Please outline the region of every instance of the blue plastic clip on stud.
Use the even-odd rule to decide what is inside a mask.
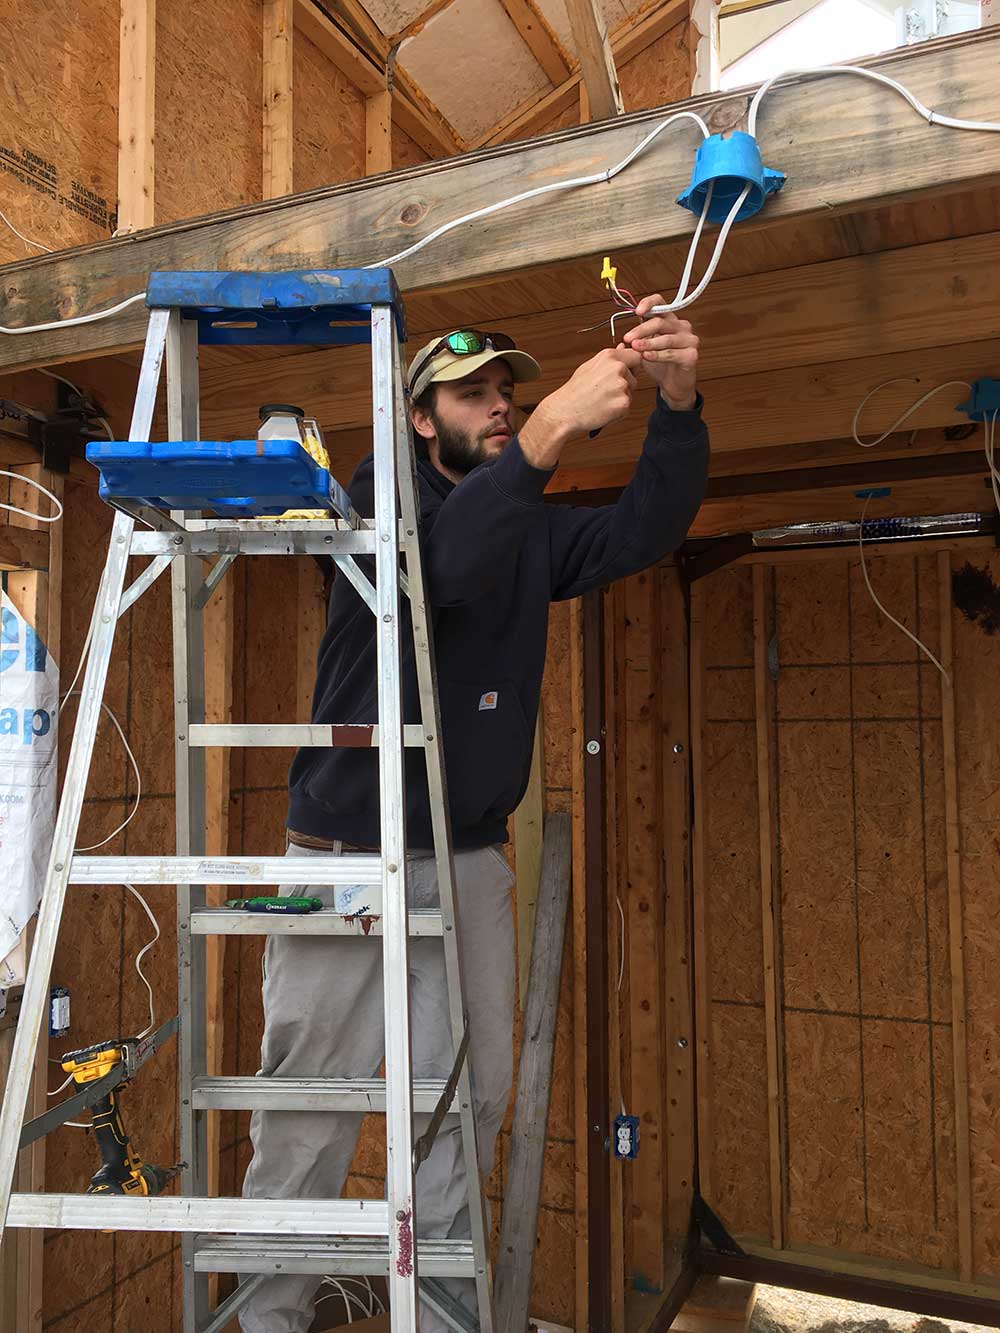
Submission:
[[[997,413],[1000,420],[1000,379],[980,378],[972,383],[972,394],[969,400],[958,405],[957,410],[965,412],[974,421],[985,421]]]
[[[687,190],[678,197],[677,202],[697,215],[701,215],[709,184],[714,186],[707,216],[710,221],[720,223],[724,221],[736,199],[747,184],[751,187],[735,220],[745,220],[760,211],[769,195],[778,191],[786,181],[785,173],[763,166],[759,147],[755,138],[745,132],[735,131],[725,138],[720,135],[714,135],[705,140],[697,151],[691,182]]]

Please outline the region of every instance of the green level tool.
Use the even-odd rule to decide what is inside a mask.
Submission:
[[[226,908],[256,912],[296,914],[303,914],[323,910],[324,904],[320,898],[311,897],[266,896],[248,898],[229,899],[225,904]]]

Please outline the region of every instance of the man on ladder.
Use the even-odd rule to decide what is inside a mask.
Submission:
[[[642,319],[617,348],[598,352],[538,406],[517,435],[511,425],[514,383],[537,379],[540,366],[505,336],[461,329],[424,347],[411,361],[408,383],[416,441],[422,550],[433,623],[451,826],[480,1167],[488,1175],[511,1088],[515,945],[510,899],[513,878],[502,851],[507,821],[527,785],[546,648],[548,605],[644,569],[679,547],[704,497],[709,445],[695,384],[698,340],[688,322],[669,315]],[[380,941],[274,935],[268,941],[265,962],[262,1074],[280,1077],[374,1077],[384,1056]],[[288,854],[319,857],[380,850],[378,750],[309,748],[298,751],[290,772]],[[256,1110],[250,1123],[254,1152],[244,1183],[245,1197],[333,1198],[343,1190],[360,1125],[361,1114]],[[636,472],[616,505],[598,508],[545,506],[542,494],[568,440],[607,426],[627,413],[641,368],[659,389]],[[318,662],[312,722],[377,723],[375,633],[367,609],[347,579],[336,579]],[[414,1079],[447,1079],[454,1059],[440,939],[416,938],[409,943]],[[459,1131],[443,1126],[417,1176],[417,1234],[424,1238],[469,1236],[468,1194]],[[240,1311],[243,1333],[305,1333],[312,1321],[318,1276],[268,1277]],[[436,907],[437,883],[424,760],[410,752],[405,762],[410,907]],[[354,507],[364,518],[374,513],[372,458],[361,463],[348,489]],[[412,642],[404,633],[403,721],[420,718]],[[471,1311],[476,1308],[472,1281],[453,1278],[445,1285]],[[421,1333],[441,1333],[450,1326],[425,1304],[421,1307]],[[637,304],[640,318],[664,298],[653,294]],[[306,891],[338,905],[332,888]]]

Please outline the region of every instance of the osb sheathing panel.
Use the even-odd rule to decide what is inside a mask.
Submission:
[[[691,81],[690,57],[688,47],[688,25],[686,21],[674,26],[632,59],[618,68],[618,76],[625,112],[649,108],[683,100],[690,95]]]
[[[766,575],[774,591],[778,676],[774,717],[766,720],[776,762],[773,773],[780,914],[779,1040],[784,1041],[785,1077],[782,1097],[787,1143],[782,1169],[787,1242],[952,1270],[958,1264],[940,689],[907,639],[883,620],[870,601],[857,560],[834,556],[819,564],[779,563]],[[733,880],[725,868],[736,826],[756,833],[756,725],[737,722],[733,698],[712,679],[747,674],[747,599],[736,596],[738,570],[707,581],[705,613],[706,717],[719,719],[706,725],[707,882],[711,909],[711,983],[713,1000],[713,1165],[721,1213],[738,1233],[768,1235],[766,1079],[762,1012],[717,1002],[760,969],[760,918],[746,917],[742,933],[725,928]],[[880,598],[934,649],[939,644],[935,557],[871,559],[869,573]],[[747,910],[760,899],[755,848],[748,832],[743,839],[753,882],[742,893]],[[728,785],[714,773],[722,733],[731,738],[724,753],[733,775]],[[731,822],[711,821],[719,800],[734,809]],[[755,1026],[734,1045],[733,1017]],[[967,802],[960,758],[963,820]],[[991,678],[979,662],[976,681]]]
[[[961,862],[967,980],[970,1119],[972,1158],[974,1263],[979,1275],[1000,1274],[1000,1100],[996,1097],[1000,1072],[1000,995],[996,983],[1000,928],[996,906],[1000,857],[1000,778],[997,759],[1000,754],[1000,714],[996,708],[1000,678],[1000,640],[995,621],[971,620],[956,610],[952,618],[954,637],[957,751],[961,823]],[[974,560],[956,553],[951,564],[957,576],[968,562],[992,581],[992,598],[1000,602],[1000,555],[976,553]]]
[[[0,173],[0,197],[9,220],[28,237],[54,249],[101,240],[113,231],[117,184],[118,5],[107,0],[82,0],[59,11],[57,23],[47,0],[1,0],[0,22],[4,35],[4,55],[0,80]],[[0,262],[5,263],[41,253],[0,227]]]
[[[161,222],[204,214],[261,199],[261,77],[262,55],[260,0],[232,0],[223,7],[204,0],[159,0],[156,7],[155,220]],[[117,62],[117,35],[109,50]]]
[[[734,1234],[763,1236],[767,1234],[769,1211],[767,1137],[767,1087],[762,1072],[766,1066],[764,1013],[762,1005],[713,1004],[711,1022],[712,1100],[710,1133],[715,1197],[709,1201]]]
[[[294,186],[297,192],[337,182],[363,177],[365,173],[365,104],[363,95],[321,53],[300,31],[295,34],[293,61]]]

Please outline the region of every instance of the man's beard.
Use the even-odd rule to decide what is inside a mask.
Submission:
[[[494,427],[483,433],[472,435],[465,431],[448,427],[436,414],[432,414],[431,419],[434,426],[438,445],[439,460],[442,466],[464,476],[483,463],[492,461],[496,455],[485,448],[485,442]]]

